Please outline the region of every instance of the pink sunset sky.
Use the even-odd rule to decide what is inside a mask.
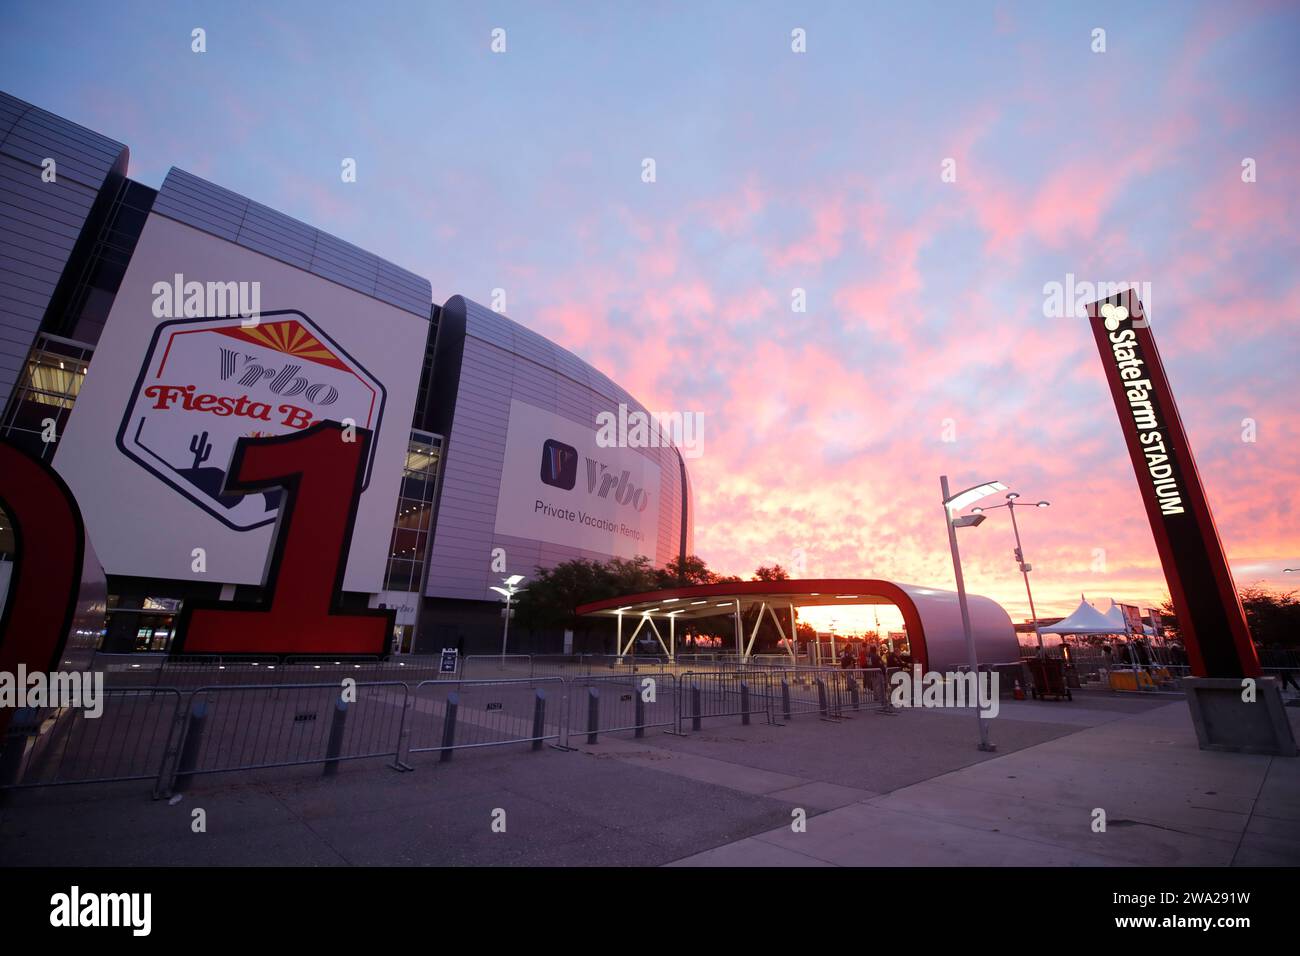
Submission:
[[[379,21],[364,12],[315,17],[309,6],[125,4],[62,20],[36,4],[16,4],[0,45],[0,87],[132,145],[132,176],[154,186],[174,164],[300,218],[430,278],[438,301],[458,293],[484,303],[503,288],[509,315],[599,367],[652,409],[703,413],[703,455],[688,462],[695,494],[695,550],[717,570],[745,575],[775,561],[809,576],[869,576],[949,588],[953,582],[937,482],[946,473],[957,488],[995,478],[1051,508],[1023,512],[1022,532],[1040,616],[1067,615],[1084,595],[1152,606],[1167,592],[1102,368],[1085,319],[1045,313],[1045,287],[1067,281],[1148,283],[1147,311],[1238,583],[1288,587],[1300,562],[1295,489],[1300,466],[1300,341],[1298,9],[1285,3],[1096,5],[935,3],[869,11],[847,4],[494,5],[490,11],[410,5]],[[1001,601],[1017,621],[1029,615],[1005,510],[961,538],[968,588]],[[358,182],[340,183],[340,157],[357,159]],[[208,53],[190,52],[192,27],[207,29]],[[491,30],[507,30],[507,53],[489,51]],[[793,29],[806,30],[807,53],[791,51]],[[644,159],[655,159],[656,181],[642,181]],[[794,289],[805,290],[807,311],[792,310]]]

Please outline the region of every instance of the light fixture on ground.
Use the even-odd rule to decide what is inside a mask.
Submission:
[[[972,508],[972,513],[977,515],[1000,508],[1007,508],[1011,516],[1016,545],[1014,553],[1015,559],[1024,578],[1031,614],[1031,618],[1036,634],[1039,656],[1043,657],[1044,651],[1041,630],[1038,624],[1029,581],[1028,574],[1032,567],[1029,563],[1025,562],[1015,514],[1019,493],[1011,492],[1005,496],[1008,501],[1004,504],[991,506],[986,508],[980,507]],[[1050,502],[1043,500],[1035,503],[1033,507],[1044,508],[1050,506]]]
[[[979,668],[961,566],[956,531],[957,527],[976,527],[986,519],[983,514],[975,514],[953,517],[956,512],[993,493],[1007,490],[1007,486],[999,481],[987,482],[950,495],[948,479],[945,475],[940,478],[943,505],[953,563],[963,630],[972,672],[979,681]],[[980,739],[979,746],[980,751],[993,751],[997,748],[990,743],[987,723],[977,706],[976,713]]]
[[[525,579],[523,575],[516,574],[506,577],[503,581],[504,587],[492,586],[490,589],[502,595],[505,601],[503,629],[502,658],[502,666],[506,655],[508,636],[508,631],[511,614],[511,605],[514,596],[527,590],[517,586]]]

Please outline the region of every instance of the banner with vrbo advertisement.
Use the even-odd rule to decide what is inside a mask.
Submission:
[[[241,584],[260,584],[279,510],[279,490],[247,495],[222,493],[237,439],[289,434],[329,419],[374,431],[343,589],[374,593],[381,589],[428,324],[413,314],[154,213],[149,218],[125,276],[53,463],[80,501],[90,536],[108,573]]]
[[[660,466],[636,448],[600,446],[595,429],[518,400],[512,400],[495,526],[496,534],[538,540],[623,558],[645,555],[654,557],[659,524]]]

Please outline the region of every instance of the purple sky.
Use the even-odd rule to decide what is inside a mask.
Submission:
[[[324,229],[430,278],[438,301],[458,292],[485,303],[502,287],[508,314],[594,363],[652,408],[705,414],[704,455],[690,463],[697,500],[696,548],[714,567],[742,574],[773,560],[814,575],[860,575],[952,586],[937,475],[963,485],[994,477],[1054,506],[1027,514],[1022,528],[1041,614],[1068,614],[1083,593],[1147,605],[1167,592],[1095,348],[1082,319],[1044,315],[1044,285],[1067,280],[1149,283],[1148,311],[1239,583],[1292,584],[1280,568],[1300,566],[1294,484],[1300,471],[1298,278],[1300,11],[1288,4],[908,4],[864,11],[864,4],[342,4],[120,3],[74,7],[10,1],[0,13],[0,88],[129,144],[132,176],[155,187],[175,164]],[[1004,512],[963,538],[969,587],[1002,600],[1016,618],[1028,615]],[[342,159],[357,160],[358,182],[341,182]],[[193,28],[206,29],[207,53],[191,52]],[[807,53],[791,52],[793,29],[806,30]],[[792,289],[806,290],[807,311],[791,311]],[[506,53],[489,50],[496,27],[506,30]],[[656,182],[641,181],[644,158],[656,160]],[[1106,52],[1093,52],[1093,29],[1105,29]],[[1255,160],[1256,182],[1243,182],[1244,159]],[[944,160],[955,160],[956,182],[943,182]]]

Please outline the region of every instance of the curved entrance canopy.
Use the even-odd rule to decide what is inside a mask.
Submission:
[[[734,620],[737,655],[749,657],[761,621],[769,615],[793,654],[794,612],[795,607],[894,604],[903,615],[914,661],[931,670],[948,670],[969,662],[956,592],[933,589],[874,579],[810,579],[802,580],[734,582],[676,588],[619,597],[577,607],[578,616],[617,617],[619,624],[619,653],[627,653],[642,629],[655,635],[670,657],[675,655],[676,622],[730,614]],[[1019,644],[1010,618],[1000,605],[988,598],[967,594],[971,622],[980,664],[1008,663],[1020,659]],[[741,620],[743,613],[758,607],[751,632],[746,635]]]

